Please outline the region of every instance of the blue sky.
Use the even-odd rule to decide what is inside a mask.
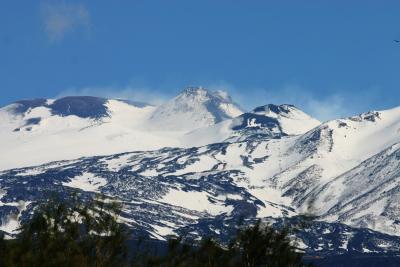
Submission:
[[[322,119],[350,115],[372,109],[383,109],[400,105],[400,45],[392,41],[400,38],[400,1],[394,1],[238,1],[213,0],[123,1],[23,1],[5,0],[0,3],[0,106],[19,99],[44,97],[48,98],[71,94],[86,94],[130,98],[158,103],[173,96],[189,85],[200,85],[214,89],[226,89],[241,104],[248,109],[266,103],[293,103]]]

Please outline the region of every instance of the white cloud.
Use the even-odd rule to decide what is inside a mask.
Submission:
[[[46,1],[41,3],[41,12],[44,25],[44,29],[48,37],[52,41],[61,41],[65,36],[67,34],[79,28],[83,28],[83,30],[88,31],[90,27],[90,16],[88,11],[83,4],[77,4],[67,3],[63,1]]]

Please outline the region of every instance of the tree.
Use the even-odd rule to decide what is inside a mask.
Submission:
[[[248,267],[264,266],[273,267],[286,267],[303,266],[302,259],[302,253],[298,252],[296,248],[293,246],[289,236],[289,232],[288,228],[284,228],[281,230],[277,230],[268,225],[261,226],[261,222],[259,220],[254,226],[239,230],[237,236],[230,245],[230,249],[236,251],[241,254],[241,266]]]
[[[231,266],[229,262],[232,257],[231,252],[222,246],[217,242],[211,238],[203,238],[199,243],[192,242],[190,245],[188,241],[183,241],[182,237],[177,238],[172,238],[168,240],[168,251],[167,255],[159,260],[154,266],[177,267],[208,267]]]
[[[117,220],[119,215],[120,207],[116,202],[109,202],[104,199],[97,199],[84,204],[75,196],[67,201],[63,201],[58,198],[54,198],[38,207],[31,219],[22,224],[20,232],[15,240],[8,242],[7,247],[3,251],[2,261],[4,266],[75,266],[96,266],[100,267],[121,266],[126,262],[126,234],[125,229]]]
[[[186,241],[182,237],[169,239],[168,252],[166,256],[153,261],[144,266],[183,267],[195,267],[199,266],[216,267],[236,267],[240,266],[247,267],[296,267],[305,266],[302,262],[302,253],[296,249],[289,237],[289,229],[285,228],[278,230],[267,224],[263,225],[258,221],[255,225],[240,229],[237,235],[227,247],[210,238],[203,238],[200,242]]]

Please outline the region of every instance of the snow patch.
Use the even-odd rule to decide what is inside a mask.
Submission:
[[[215,203],[210,201],[211,196],[207,192],[185,191],[175,189],[171,189],[167,194],[162,197],[159,201],[165,203],[176,206],[179,206],[190,210],[194,210],[200,212],[205,212],[211,215],[215,216],[224,213],[229,213],[233,210],[233,206],[225,206],[219,202]]]
[[[99,188],[107,184],[107,180],[103,178],[98,177],[91,173],[86,172],[79,176],[72,178],[69,182],[63,183],[62,184],[69,187],[80,189],[84,191],[95,192],[99,192]]]

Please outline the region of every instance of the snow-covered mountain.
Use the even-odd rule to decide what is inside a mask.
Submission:
[[[0,154],[0,170],[35,165],[57,160],[73,159],[84,156],[103,155],[139,150],[152,150],[167,147],[184,147],[199,146],[217,142],[221,142],[230,137],[236,136],[239,129],[238,123],[244,119],[240,109],[225,92],[212,92],[200,87],[189,87],[172,100],[158,107],[143,103],[123,100],[83,96],[67,97],[54,100],[50,99],[42,99],[18,101],[0,109],[0,144],[4,153]],[[319,123],[306,115],[298,116],[299,110],[292,111],[280,118],[273,114],[265,116],[254,113],[258,120],[274,120],[274,127],[284,128],[291,124],[303,124],[302,129],[309,129]],[[24,158],[20,155],[32,155]],[[243,116],[249,116],[246,112]]]
[[[304,248],[310,252],[326,253],[350,251],[369,252],[399,252],[400,243],[400,107],[388,110],[368,112],[355,116],[321,123],[292,105],[266,105],[244,113],[226,94],[210,92],[202,88],[189,88],[174,99],[159,107],[119,100],[79,97],[55,100],[21,101],[0,109],[1,163],[0,181],[1,197],[0,215],[3,221],[0,230],[11,232],[19,225],[15,218],[24,219],[39,201],[46,199],[45,190],[63,192],[76,189],[89,196],[99,191],[124,203],[124,221],[133,228],[139,225],[152,237],[161,239],[170,234],[184,232],[191,235],[213,235],[224,238],[232,234],[229,226],[244,218],[248,221],[260,218],[279,224],[283,221],[293,222],[299,215],[310,214],[317,217],[309,229],[299,233],[297,237]],[[45,163],[54,160],[64,161]]]

